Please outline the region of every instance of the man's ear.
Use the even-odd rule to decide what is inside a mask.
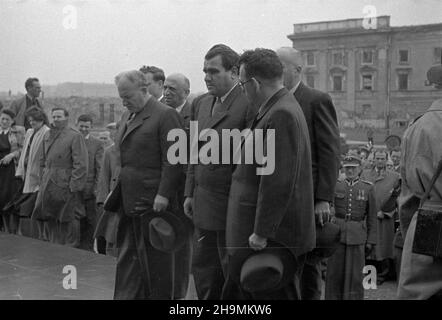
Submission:
[[[231,71],[232,77],[232,79],[236,79],[239,75],[239,68],[237,66],[233,66],[230,71]]]

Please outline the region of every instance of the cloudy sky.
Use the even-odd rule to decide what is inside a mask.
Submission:
[[[191,80],[192,92],[205,91],[202,68],[204,54],[213,44],[224,43],[241,53],[245,49],[260,47],[273,48],[292,45],[286,36],[292,32],[293,23],[299,23],[364,17],[364,5],[374,5],[378,15],[390,15],[392,26],[434,23],[442,22],[442,0],[97,0],[74,1],[54,0],[0,0],[0,91],[23,91],[24,80],[30,76],[37,76],[43,84],[54,84],[67,81],[80,82],[102,82],[111,83],[118,72],[139,67],[144,64],[160,66],[166,73],[179,72],[186,74]]]

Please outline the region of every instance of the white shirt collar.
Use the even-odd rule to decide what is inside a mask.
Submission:
[[[293,96],[299,86],[301,81],[300,79],[295,86],[289,91]]]
[[[187,101],[186,99],[184,102],[184,103],[177,107],[175,110],[179,113],[181,112],[183,108]]]
[[[1,129],[0,130],[0,134],[8,134],[10,130],[10,128],[9,128],[5,130]]]
[[[90,134],[89,134],[85,136],[85,140],[88,140],[90,136]]]
[[[239,83],[235,83],[232,87],[224,96],[220,97],[221,103],[224,103],[225,100],[228,96],[234,89],[238,84]]]

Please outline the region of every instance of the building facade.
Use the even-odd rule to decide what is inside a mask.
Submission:
[[[369,28],[363,19],[355,19],[298,24],[294,24],[294,33],[287,36],[293,43],[293,47],[302,52],[304,60],[304,81],[309,85],[330,94],[338,110],[341,127],[347,121],[356,119],[360,122],[369,121],[376,127],[384,127],[406,126],[409,120],[424,112],[434,100],[442,97],[442,93],[426,85],[426,72],[432,65],[441,63],[442,49],[442,24],[390,27],[390,16],[382,16],[373,19]]]

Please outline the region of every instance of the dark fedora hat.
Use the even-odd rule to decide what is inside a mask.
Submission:
[[[293,253],[284,245],[272,240],[267,240],[267,247],[257,252],[251,248],[242,248],[237,250],[231,258],[229,262],[229,273],[232,279],[245,291],[252,293],[263,293],[272,292],[286,286],[293,278],[298,266],[297,260]]]
[[[146,216],[148,227],[148,235],[150,244],[157,250],[165,252],[173,252],[181,248],[186,242],[192,234],[192,221],[184,215],[165,210],[158,212],[154,211],[152,202],[149,200],[144,198],[136,203],[136,208],[131,213],[131,215],[138,216]]]
[[[166,252],[173,252],[181,248],[189,238],[191,234],[190,220],[187,217],[167,211],[156,212],[152,211],[149,215],[149,240],[151,244],[155,249]]]
[[[313,251],[314,255],[320,258],[327,258],[333,255],[337,248],[340,241],[340,227],[335,224],[330,222],[326,222],[322,227],[317,227],[316,234],[316,247]]]

